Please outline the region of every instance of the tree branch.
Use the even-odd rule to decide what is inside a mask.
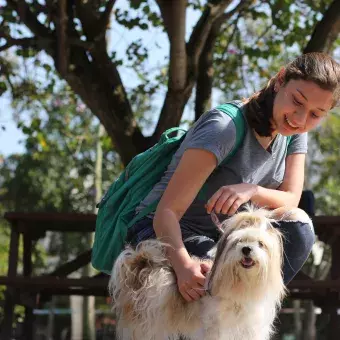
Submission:
[[[102,14],[99,20],[98,31],[99,29],[100,34],[104,34],[104,36],[107,28],[108,28],[112,11],[114,6],[116,2],[116,0],[109,0],[106,5],[105,10]]]
[[[161,14],[163,21],[166,33],[167,33],[170,41],[172,33],[171,30],[172,25],[171,17],[170,13],[174,6],[174,4],[171,4],[171,1],[163,0],[156,0],[157,3],[160,9]]]
[[[86,2],[79,0],[75,0],[76,7],[76,11],[81,22],[83,27],[84,32],[88,39],[92,41],[98,41],[105,40],[105,33],[109,24],[111,13],[116,0],[109,0],[106,5],[105,10],[99,17],[95,15],[93,10],[91,1]]]
[[[322,19],[318,22],[310,39],[307,45],[304,50],[304,53],[320,51],[321,52],[330,52],[332,48],[333,43],[337,38],[339,34],[340,30],[340,0],[334,0],[324,14]]]
[[[0,46],[0,51],[4,51],[11,47],[16,46],[24,48],[32,48],[38,51],[44,50],[48,50],[50,46],[54,43],[54,40],[47,38],[30,37],[28,38],[20,38],[16,39],[0,33],[0,38],[4,38],[6,40],[6,44]],[[95,45],[92,43],[90,43],[73,38],[68,39],[68,41],[71,46],[80,47],[85,50],[89,51],[93,50]]]
[[[4,37],[2,38],[6,39],[6,44],[0,46],[0,52],[4,51],[10,48],[10,47],[17,46],[24,48],[32,48],[39,51],[44,49],[50,42],[50,40],[33,38],[24,38],[16,39],[9,37]]]
[[[99,16],[98,12],[89,11],[91,6],[75,6],[82,1],[79,0],[65,11],[66,0],[59,1],[57,6],[53,8],[56,28],[53,32],[39,22],[28,5],[23,1],[8,0],[8,5],[19,13],[21,22],[37,37],[30,40],[11,40],[11,44],[20,43],[26,44],[33,43],[37,38],[39,42],[46,41],[45,51],[53,58],[58,70],[71,87],[82,99],[103,124],[112,140],[125,165],[138,153],[145,150],[147,139],[142,134],[135,121],[132,110],[119,74],[115,66],[107,55],[105,35],[96,41],[95,30]],[[82,41],[79,37],[70,35],[70,28],[64,23],[73,20],[70,14],[70,8],[77,13],[82,23],[84,31],[87,37],[87,41]],[[64,72],[66,66],[58,67],[66,48],[69,49],[69,64],[73,66],[68,72]],[[114,4],[111,0],[107,10]],[[85,52],[90,52],[93,59],[89,59],[89,54]],[[69,6],[72,2],[66,1]],[[10,47],[7,42],[6,47]]]
[[[237,28],[237,22],[242,14],[251,4],[253,0],[241,0],[233,9],[219,17],[214,23],[207,38],[205,45],[199,59],[198,75],[197,80],[195,104],[195,121],[207,110],[211,108],[211,97],[212,91],[214,70],[213,63],[213,52],[216,42],[216,40],[220,33],[222,25],[227,22],[237,13],[239,13],[234,24]],[[235,28],[230,36],[227,46],[233,38],[235,32]]]
[[[56,27],[57,37],[57,61],[56,65],[59,72],[63,77],[67,73],[69,60],[69,49],[67,45],[67,25],[68,21],[67,12],[67,5],[66,0],[59,0],[58,5],[58,10],[59,14],[57,23]]]
[[[156,141],[163,131],[172,126],[177,126],[180,122],[184,107],[189,99],[197,77],[198,71],[198,60],[210,31],[213,24],[224,12],[232,0],[210,0],[207,5],[201,17],[198,21],[194,29],[190,39],[186,47],[186,58],[187,69],[183,70],[184,63],[180,67],[171,69],[170,64],[169,79],[169,87],[155,131],[152,137]],[[174,41],[176,35],[174,33],[182,23],[180,15],[176,13],[176,17],[173,17],[175,4],[166,0],[157,0],[161,11],[165,27],[171,43]],[[181,90],[177,82],[177,87],[171,87],[170,84],[175,85],[170,80],[173,73],[177,73],[181,80],[180,85],[185,79],[185,85]],[[174,55],[170,55],[170,60],[173,61]],[[177,7],[179,2],[176,2]],[[178,89],[181,91],[174,91]]]
[[[95,33],[96,29],[96,25],[98,21],[97,18],[92,10],[92,6],[90,1],[85,2],[81,0],[75,0],[76,12],[77,15],[80,20],[84,32],[88,40],[94,41],[94,37],[97,35]]]
[[[167,33],[169,37],[170,45],[170,62],[169,71],[168,90],[157,125],[157,126],[153,135],[154,140],[157,140],[167,127],[178,125],[183,112],[184,106],[187,100],[185,92],[188,76],[187,56],[185,39],[186,21],[186,10],[187,0],[179,0],[175,2],[164,0],[156,0],[160,8]]]
[[[214,6],[211,1],[207,5],[205,9],[193,30],[191,36],[187,45],[187,52],[190,59],[190,64],[192,65],[192,69],[193,73],[195,73],[197,66],[199,56],[203,48],[212,26],[214,22],[218,17],[222,16],[225,10],[233,0],[221,0],[219,1],[214,1]]]
[[[35,14],[31,11],[28,5],[23,1],[7,0],[7,4],[17,12],[20,18],[25,25],[37,36],[46,38],[51,37],[51,31],[45,26],[38,21]]]
[[[159,5],[170,41],[170,57],[169,80],[169,89],[175,91],[180,91],[184,90],[187,78],[187,59],[185,41],[186,17],[186,0],[179,0],[175,2],[164,0],[156,0]]]
[[[214,24],[215,26],[220,28],[224,22],[225,22],[232,18],[236,13],[239,13],[239,17],[242,11],[243,12],[249,8],[253,2],[253,0],[240,0],[240,2],[232,9],[228,12],[224,13],[218,18]]]

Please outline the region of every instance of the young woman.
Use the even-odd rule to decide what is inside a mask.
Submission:
[[[277,226],[285,236],[284,247],[285,254],[283,271],[285,283],[289,282],[301,268],[308,257],[315,239],[313,227],[310,220],[305,212],[297,208],[303,189],[305,156],[307,152],[307,132],[318,126],[325,118],[329,110],[335,106],[340,96],[340,65],[329,56],[322,53],[311,53],[300,56],[290,63],[268,82],[267,86],[243,101],[241,107],[246,120],[246,132],[243,142],[230,161],[226,164],[220,165],[235,145],[236,129],[232,119],[224,113],[216,109],[207,112],[192,126],[172,160],[162,179],[153,189],[137,209],[137,212],[161,196],[156,213],[144,218],[135,224],[129,231],[128,241],[133,244],[149,238],[159,237],[171,245],[167,251],[176,274],[179,291],[187,301],[195,300],[204,294],[203,287],[206,273],[210,268],[195,261],[190,256],[206,257],[208,252],[218,240],[219,233],[210,216],[212,210],[223,219],[235,213],[241,205],[249,201],[259,206],[275,209],[276,216],[282,219]],[[209,200],[203,200],[198,194],[204,184]],[[287,148],[287,135],[292,137]]]

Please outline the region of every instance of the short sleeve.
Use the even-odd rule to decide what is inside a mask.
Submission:
[[[288,155],[296,153],[307,153],[308,149],[308,134],[306,133],[301,133],[303,134],[299,134],[293,135],[291,139],[288,147],[287,154]]]
[[[214,109],[203,114],[197,122],[192,127],[188,133],[187,137],[184,142],[184,150],[193,148],[202,149],[209,151],[215,155],[218,163],[219,164],[225,159],[234,146],[236,141],[236,127],[231,117],[227,114],[216,109]]]

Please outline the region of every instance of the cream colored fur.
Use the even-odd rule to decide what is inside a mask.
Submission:
[[[121,254],[114,265],[108,289],[113,299],[113,309],[117,318],[117,329],[119,340],[153,340],[178,339],[181,333],[186,339],[219,340],[268,340],[273,332],[273,322],[285,293],[281,270],[283,249],[281,235],[272,225],[271,212],[263,209],[254,209],[249,207],[247,211],[236,214],[221,225],[223,233],[215,249],[210,252],[214,259],[212,269],[207,278],[206,284],[207,294],[199,300],[187,303],[181,296],[177,287],[175,274],[165,254],[166,244],[156,240],[143,241],[135,250],[128,248]],[[246,268],[242,265],[244,258],[243,247],[251,247],[252,268]]]

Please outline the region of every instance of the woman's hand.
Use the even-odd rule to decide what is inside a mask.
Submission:
[[[241,184],[229,185],[221,187],[208,201],[206,205],[207,212],[210,214],[213,210],[218,214],[221,213],[230,216],[234,214],[241,205],[249,201],[256,193],[257,189],[257,185],[253,184],[243,183]]]
[[[174,266],[175,271],[177,278],[177,282],[178,288],[181,294],[185,300],[189,302],[192,301],[197,300],[205,294],[205,289],[204,287],[206,278],[205,275],[211,268],[211,265],[207,263],[202,263],[195,260],[191,259],[183,265]]]

